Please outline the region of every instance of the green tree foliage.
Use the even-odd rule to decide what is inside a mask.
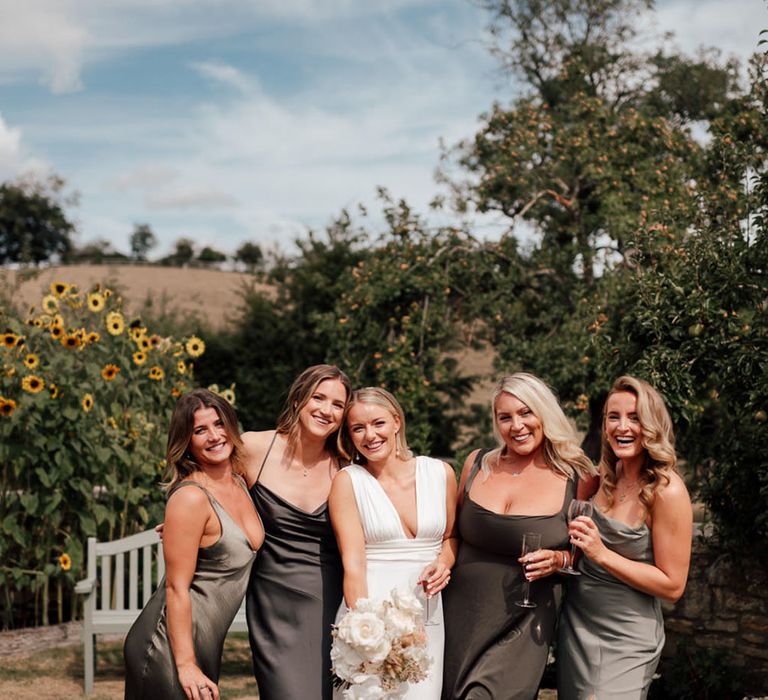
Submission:
[[[161,263],[174,266],[182,267],[190,263],[193,259],[195,254],[194,245],[194,241],[188,238],[180,238],[175,241],[172,253],[161,260]]]
[[[227,260],[227,255],[209,246],[205,246],[200,252],[197,258],[201,263],[208,265],[223,262]]]
[[[353,384],[382,386],[393,392],[402,403],[408,420],[408,437],[416,451],[451,455],[459,424],[457,407],[471,385],[470,379],[459,377],[456,360],[449,353],[461,347],[462,334],[459,325],[463,308],[467,307],[474,274],[471,260],[477,246],[465,232],[451,228],[430,230],[403,200],[395,204],[382,190],[386,227],[375,248],[343,274],[341,294],[322,324],[328,343],[327,357],[336,359],[350,374]]]
[[[5,183],[0,184],[0,262],[40,263],[54,257],[66,259],[73,247],[71,238],[75,230],[73,224],[67,219],[62,202],[58,201],[64,186],[63,180],[52,176],[44,183],[31,182]]]
[[[242,243],[235,253],[234,259],[244,264],[247,271],[252,273],[261,268],[264,263],[264,256],[261,248],[258,244],[247,241]]]
[[[729,101],[711,127],[713,137],[706,151],[707,169],[695,187],[700,211],[692,227],[670,233],[668,243],[660,248],[648,243],[657,232],[642,231],[631,264],[618,269],[611,276],[612,287],[594,317],[592,357],[597,366],[597,385],[626,370],[648,378],[664,392],[677,422],[681,452],[697,468],[702,497],[708,506],[716,532],[725,546],[768,556],[768,464],[763,447],[768,436],[768,227],[768,90],[765,58],[754,62],[752,91]]]
[[[4,332],[0,337],[0,514],[0,595],[3,625],[48,623],[51,607],[62,622],[74,608],[72,584],[84,575],[83,547],[88,536],[109,540],[141,530],[161,518],[164,497],[159,487],[167,426],[176,396],[191,387],[192,360],[204,350],[203,342],[194,337],[182,342],[152,334],[137,318],[130,322],[121,311],[119,297],[106,289],[95,288],[85,295],[63,282],[54,282],[42,301],[23,316],[5,301],[1,309]]]
[[[136,224],[129,240],[131,252],[134,259],[138,261],[145,261],[150,250],[157,245],[157,239],[149,224]]]

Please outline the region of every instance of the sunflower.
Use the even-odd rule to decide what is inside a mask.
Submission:
[[[4,364],[3,367],[3,372],[6,377],[11,377],[15,376],[16,372],[16,368],[11,364]]]
[[[95,343],[99,341],[101,337],[99,333],[94,331],[91,331],[86,337],[86,341],[90,344]]]
[[[177,364],[177,372],[182,375],[186,374],[187,368],[185,362],[180,360]]]
[[[176,387],[173,387],[170,392],[172,397],[177,398],[178,398],[181,394],[182,393],[180,389]]]
[[[155,334],[153,334],[153,335],[149,337],[149,341],[152,348],[157,348],[161,343],[162,339],[159,335]]]
[[[52,383],[49,385],[50,395],[52,399],[57,399],[60,395],[60,390],[59,388],[56,384]]]
[[[148,375],[150,379],[158,381],[162,380],[164,378],[165,374],[162,368],[156,365],[149,370]]]
[[[88,413],[92,410],[94,403],[93,397],[90,393],[86,393],[83,397],[81,401],[81,405],[84,412]]]
[[[59,305],[57,297],[52,294],[50,294],[43,297],[41,304],[42,309],[47,313],[51,314],[55,314],[59,309]]]
[[[106,319],[106,326],[109,333],[114,336],[121,335],[125,328],[125,324],[123,316],[118,312],[113,311],[108,313]]]
[[[35,369],[39,364],[39,358],[35,353],[30,353],[26,355],[23,361],[26,367],[31,370]]]
[[[132,357],[135,364],[139,366],[143,365],[147,361],[147,354],[141,351],[138,351],[133,353]]]
[[[146,351],[150,350],[152,347],[151,343],[148,337],[142,336],[137,344],[140,349]]]
[[[22,389],[30,393],[39,393],[43,389],[45,385],[41,377],[37,375],[27,375],[22,378]]]
[[[105,306],[105,299],[102,295],[97,292],[93,292],[88,294],[87,299],[87,305],[89,310],[93,312],[99,312],[103,310]]]
[[[71,569],[72,563],[70,556],[66,553],[64,553],[58,557],[58,560],[62,570],[64,571],[68,571]]]
[[[43,327],[44,323],[43,322],[40,318],[36,318],[32,320],[32,325],[34,325],[34,327],[39,328]]]
[[[233,389],[229,388],[230,389],[225,389],[220,392],[220,396],[226,400],[230,405],[235,406],[235,393]]]
[[[147,329],[144,327],[132,325],[130,328],[129,333],[131,338],[134,342],[139,343],[143,336],[146,335]]]
[[[0,397],[0,416],[5,417],[10,417],[15,410],[17,405],[15,401],[11,399]]]
[[[193,357],[198,357],[205,352],[205,345],[204,341],[199,338],[195,336],[191,336],[186,342],[186,349],[188,354]]]
[[[62,328],[64,327],[64,320],[62,314],[55,314],[50,317],[49,324],[52,328],[54,326],[58,326]]]
[[[108,299],[112,294],[112,290],[108,288],[104,288],[102,292],[105,299]]]
[[[75,334],[67,334],[62,337],[60,341],[63,346],[69,349],[74,349],[80,347],[81,343],[80,338]]]
[[[105,381],[111,381],[115,379],[120,371],[119,367],[113,364],[108,364],[103,367],[101,374]]]
[[[15,348],[19,340],[19,336],[15,334],[10,332],[6,332],[0,336],[0,342],[5,349],[10,349]]]
[[[62,326],[54,325],[50,327],[50,333],[53,338],[57,340],[62,338],[65,334],[64,330]]]
[[[51,293],[58,298],[63,298],[67,293],[70,289],[71,285],[63,282],[53,281],[50,286]]]

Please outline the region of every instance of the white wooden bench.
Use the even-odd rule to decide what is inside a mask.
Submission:
[[[78,582],[75,588],[76,593],[85,595],[83,635],[84,651],[84,690],[86,695],[93,693],[95,666],[95,638],[97,634],[126,634],[162,579],[165,569],[160,538],[154,530],[148,530],[125,538],[109,542],[98,542],[93,536],[87,540],[87,578]],[[230,627],[230,631],[247,631],[244,602]]]

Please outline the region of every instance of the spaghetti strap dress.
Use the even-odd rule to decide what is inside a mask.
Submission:
[[[514,603],[522,598],[523,571],[519,561],[524,532],[541,533],[541,548],[560,550],[568,548],[567,508],[576,491],[575,480],[568,480],[561,509],[552,515],[533,516],[495,513],[472,501],[468,494],[479,469],[484,450],[479,453],[464,487],[463,504],[458,516],[458,528],[461,539],[457,560],[453,568],[450,583],[443,592],[446,635],[443,694],[443,700],[530,700],[535,699],[547,661],[549,647],[554,635],[561,596],[561,577],[556,575],[537,580],[530,585],[530,596],[537,608],[521,608]]]
[[[446,473],[444,465],[440,460],[424,456],[417,456],[415,468],[417,523],[416,537],[409,538],[404,531],[401,519],[391,500],[375,477],[362,466],[353,464],[343,469],[351,479],[356,502],[364,532],[368,596],[375,599],[389,597],[394,588],[422,597],[419,575],[440,553],[447,522],[446,505]],[[426,626],[427,650],[432,662],[426,679],[418,683],[409,685],[402,695],[397,696],[399,700],[439,700],[441,694],[444,636],[441,594],[437,594],[430,602],[430,625]],[[343,603],[339,609],[338,620],[348,611]],[[341,699],[342,693],[339,689],[335,697]]]
[[[663,648],[665,638],[660,599],[628,586],[587,557],[581,557],[578,567],[582,575],[568,582],[559,630],[557,662],[558,680],[558,697],[567,700],[585,700],[592,697],[602,700],[645,700]],[[651,531],[644,523],[636,529],[595,509],[592,517],[606,546],[626,558],[652,564],[654,560]]]
[[[342,597],[343,572],[340,555],[329,519],[327,501],[313,512],[307,512],[293,505],[259,482],[259,477],[274,442],[274,436],[250,493],[264,524],[265,540],[253,569],[246,597],[246,613],[255,675],[261,700],[331,700],[332,682],[330,668],[331,628]]]
[[[228,630],[240,606],[248,583],[250,571],[256,555],[243,531],[209,491],[195,481],[187,480],[179,483],[169,492],[169,497],[179,489],[191,486],[201,489],[207,496],[220,522],[221,536],[214,544],[199,548],[196,566],[189,591],[192,611],[192,636],[197,664],[207,677],[218,684],[224,641]],[[165,581],[164,577],[130,630],[124,644],[126,671],[125,700],[186,700],[186,695],[179,682],[168,632]],[[247,486],[238,479],[245,491]]]

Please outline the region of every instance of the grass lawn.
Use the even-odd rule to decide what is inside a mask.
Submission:
[[[23,656],[3,657],[0,661],[0,698],[12,698],[16,700],[55,700],[82,697],[83,669],[82,645],[50,649]],[[222,700],[257,700],[258,692],[252,672],[251,654],[246,633],[233,634],[227,637],[222,665],[220,691]],[[91,700],[124,700],[122,641],[98,643],[97,666],[95,686]]]
[[[83,697],[83,664],[82,645],[49,649],[22,656],[3,657],[0,661],[0,698],[12,698],[16,700],[58,700]],[[258,691],[252,672],[251,655],[246,633],[233,633],[228,636],[225,645],[221,674],[220,692],[222,700],[258,700]],[[97,667],[94,693],[88,700],[124,700],[122,641],[105,642],[98,644]],[[542,690],[539,694],[539,700],[556,700],[556,693],[552,690]]]

